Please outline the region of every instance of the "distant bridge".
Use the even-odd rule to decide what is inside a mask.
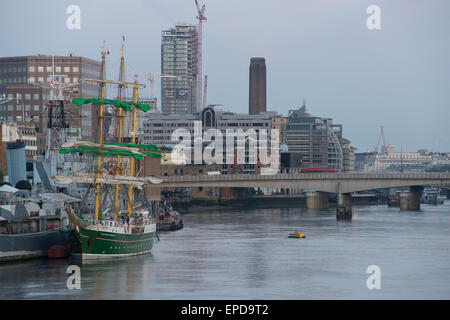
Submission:
[[[450,186],[450,173],[323,173],[301,173],[299,174],[279,174],[273,175],[243,174],[219,175],[210,176],[206,175],[195,175],[173,176],[166,177],[164,182],[159,185],[148,185],[152,187],[220,187],[243,188],[269,188],[300,189],[307,190],[307,207],[313,209],[328,209],[328,193],[337,193],[337,217],[350,218],[352,214],[351,203],[351,193],[362,191],[381,189],[388,189],[392,190],[403,187],[410,187],[410,191],[399,194],[399,204],[401,210],[420,210],[420,198],[423,186]]]
[[[160,185],[152,185],[156,187],[233,187],[256,188],[285,188],[311,190],[332,193],[350,193],[378,189],[383,189],[416,186],[450,186],[450,173],[329,173],[325,174],[321,173],[302,173],[298,174],[284,174],[268,175],[246,174],[216,175],[212,176],[204,175],[195,175],[173,176],[165,177],[166,180]]]

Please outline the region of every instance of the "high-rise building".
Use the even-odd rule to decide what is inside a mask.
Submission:
[[[0,97],[4,103],[0,105],[0,121],[25,125],[33,122],[36,128],[37,144],[37,152],[40,153],[45,150],[45,137],[49,115],[50,86],[53,74],[57,76],[55,82],[61,81],[67,86],[71,85],[64,94],[66,99],[84,97],[97,97],[99,92],[99,86],[93,83],[79,82],[81,78],[94,79],[100,79],[101,63],[87,58],[68,56],[49,56],[40,55],[36,56],[11,57],[0,58]],[[95,110],[96,106],[86,105],[79,107],[67,102],[64,107],[66,124],[71,128],[79,128],[84,139],[95,139]]]
[[[167,115],[170,114],[192,114],[197,112],[197,81],[196,77],[197,63],[197,51],[198,37],[196,25],[176,24],[175,28],[162,31],[161,56],[161,73],[164,75],[176,76],[179,78],[167,77],[161,76],[161,97],[162,113]]]
[[[332,119],[312,116],[306,112],[306,107],[302,106],[299,110],[291,110],[288,119],[286,126],[285,137],[289,152],[302,153],[302,168],[326,169],[330,169],[338,171],[353,171],[353,164],[348,162],[352,160],[350,147],[350,141],[342,139],[342,125],[338,124],[333,124]]]
[[[266,67],[264,58],[251,58],[249,73],[249,114],[252,115],[258,114],[262,112],[266,112]]]

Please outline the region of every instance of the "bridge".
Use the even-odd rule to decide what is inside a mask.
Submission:
[[[328,206],[328,193],[337,193],[337,217],[351,217],[351,193],[379,189],[387,189],[391,190],[403,187],[409,187],[409,191],[400,193],[400,208],[404,210],[420,210],[420,197],[424,186],[450,186],[450,173],[301,173],[299,174],[282,174],[268,175],[246,174],[216,175],[212,176],[204,175],[195,175],[173,176],[166,177],[163,183],[159,185],[153,185],[153,187],[226,187],[261,188],[286,188],[307,190],[307,207],[321,209]]]

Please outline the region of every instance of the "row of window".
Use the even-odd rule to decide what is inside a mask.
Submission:
[[[17,106],[11,105],[6,106],[4,105],[0,105],[0,112],[5,111],[12,111],[10,112],[17,111],[22,111],[22,105],[15,105]],[[25,105],[25,111],[30,111],[33,109],[33,111],[40,111],[41,109],[40,105],[34,105],[32,109],[32,106],[30,105]],[[42,109],[44,108],[43,106]]]
[[[34,82],[43,83],[44,81],[44,77],[28,77],[28,83],[36,83]],[[63,80],[64,83],[77,83],[79,82],[79,78],[77,77],[72,78],[68,77],[63,78]],[[48,77],[47,76],[46,81],[49,82],[52,80],[52,77]]]
[[[0,120],[5,121],[3,120],[7,120],[9,122],[14,122],[21,123],[23,122],[23,118],[22,116],[18,116],[14,117],[15,116],[10,116],[4,117],[0,116]],[[35,122],[39,122],[40,119],[39,116],[34,116],[32,117],[25,117],[25,123],[28,123],[32,121]]]
[[[26,94],[23,96],[22,95],[21,93],[15,93],[17,94],[10,93],[7,95],[7,99],[15,99],[20,100],[24,97],[26,101],[27,100],[31,100],[32,97],[34,100],[38,100],[40,99],[40,95],[39,93],[31,94]],[[44,93],[43,98],[44,99],[50,96],[49,95],[45,95]]]
[[[26,72],[27,70],[26,66],[8,66],[10,67],[6,67],[0,68],[0,74],[14,73],[21,72]],[[53,67],[51,66],[30,66],[28,69],[29,72],[52,72],[53,74]],[[55,66],[55,68],[54,72],[58,73],[61,72],[72,72],[76,73],[80,71],[78,66],[71,67],[69,66],[62,67],[60,66]]]
[[[50,82],[52,78],[50,77],[28,77],[28,82],[26,77],[16,77],[12,78],[0,78],[0,84],[5,84],[26,83],[44,83],[44,79],[46,82]],[[72,78],[66,77],[63,80],[64,83],[78,83],[80,78],[76,77]]]

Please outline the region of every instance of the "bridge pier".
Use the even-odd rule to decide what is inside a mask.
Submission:
[[[422,186],[412,186],[409,191],[399,193],[400,199],[400,210],[404,211],[420,211],[420,200],[423,188]]]
[[[388,207],[400,207],[400,201],[399,196],[397,192],[396,188],[389,188],[388,201]]]
[[[306,205],[307,209],[311,209],[324,210],[328,209],[328,193],[322,192],[313,191],[310,191],[306,192]]]
[[[351,219],[352,217],[352,211],[351,194],[349,193],[338,193],[337,196],[337,219]]]

